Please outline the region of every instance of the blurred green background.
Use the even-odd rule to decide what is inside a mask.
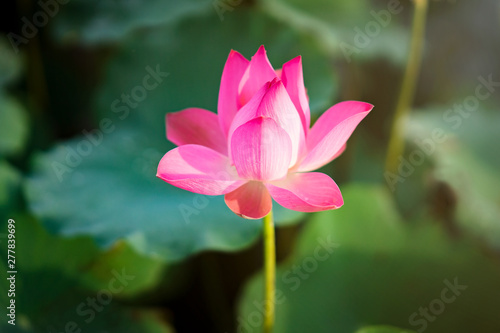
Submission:
[[[370,102],[376,106],[354,133],[343,156],[322,169],[336,180],[344,194],[345,204],[340,210],[305,215],[276,207],[278,260],[276,332],[400,333],[405,332],[500,332],[500,111],[500,6],[496,0],[429,0],[423,60],[410,116],[405,127],[406,149],[395,175],[383,172],[390,128],[408,54],[414,3],[406,0],[251,0],[101,0],[18,0],[2,4],[0,46],[0,276],[1,332],[261,332],[262,304],[260,221],[244,220],[229,212],[221,197],[207,197],[176,189],[155,177],[157,164],[164,153],[174,146],[165,139],[164,114],[188,107],[201,107],[216,111],[220,76],[229,51],[235,48],[249,59],[263,43],[275,68],[301,54],[313,121],[335,102],[352,99]],[[16,326],[7,324],[7,221],[16,220]],[[158,72],[154,89],[144,89],[143,78],[151,72]]]

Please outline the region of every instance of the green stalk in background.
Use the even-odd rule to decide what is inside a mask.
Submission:
[[[426,15],[427,14],[428,0],[413,0],[415,7],[412,28],[412,32],[410,49],[401,89],[394,116],[392,124],[389,144],[386,158],[385,169],[387,172],[396,173],[398,168],[398,159],[404,152],[404,133],[407,119],[414,96],[417,79],[420,69],[425,31]]]

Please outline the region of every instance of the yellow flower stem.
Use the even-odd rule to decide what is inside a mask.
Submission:
[[[264,254],[265,287],[265,303],[264,326],[264,333],[271,333],[273,330],[275,314],[275,289],[276,267],[275,233],[272,210],[263,219],[263,232]]]
[[[396,173],[398,166],[398,159],[404,152],[404,133],[406,122],[414,96],[415,89],[421,62],[423,45],[424,40],[426,16],[428,4],[428,0],[413,0],[415,6],[412,27],[412,32],[410,49],[401,89],[394,116],[391,131],[390,139],[386,159],[385,170],[389,172]]]

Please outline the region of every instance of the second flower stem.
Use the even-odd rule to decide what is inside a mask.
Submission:
[[[263,232],[264,254],[265,288],[265,304],[264,327],[264,333],[270,333],[273,331],[275,314],[275,290],[276,268],[275,232],[272,210],[263,219]]]
[[[398,159],[404,152],[404,132],[406,121],[414,95],[417,80],[421,62],[424,37],[425,33],[425,28],[426,16],[428,4],[428,0],[414,0],[415,8],[412,27],[412,32],[410,50],[402,85],[393,120],[387,156],[386,157],[386,171],[392,172],[396,172],[398,165]]]

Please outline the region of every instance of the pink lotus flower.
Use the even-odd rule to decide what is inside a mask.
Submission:
[[[346,141],[359,123],[374,106],[368,103],[353,101],[338,103],[326,111],[310,130],[310,113],[306,91],[303,81],[301,57],[297,57],[284,64],[281,70],[274,70],[267,57],[265,49],[262,45],[250,61],[234,50],[230,52],[222,75],[218,103],[218,114],[199,108],[190,108],[174,113],[166,114],[167,138],[179,147],[167,152],[159,163],[157,176],[172,185],[193,192],[208,195],[225,195],[225,202],[234,213],[246,218],[261,218],[268,214],[272,207],[272,198],[284,207],[297,211],[312,212],[340,208],[343,204],[343,198],[337,185],[328,175],[312,171],[330,162],[343,152]]]

